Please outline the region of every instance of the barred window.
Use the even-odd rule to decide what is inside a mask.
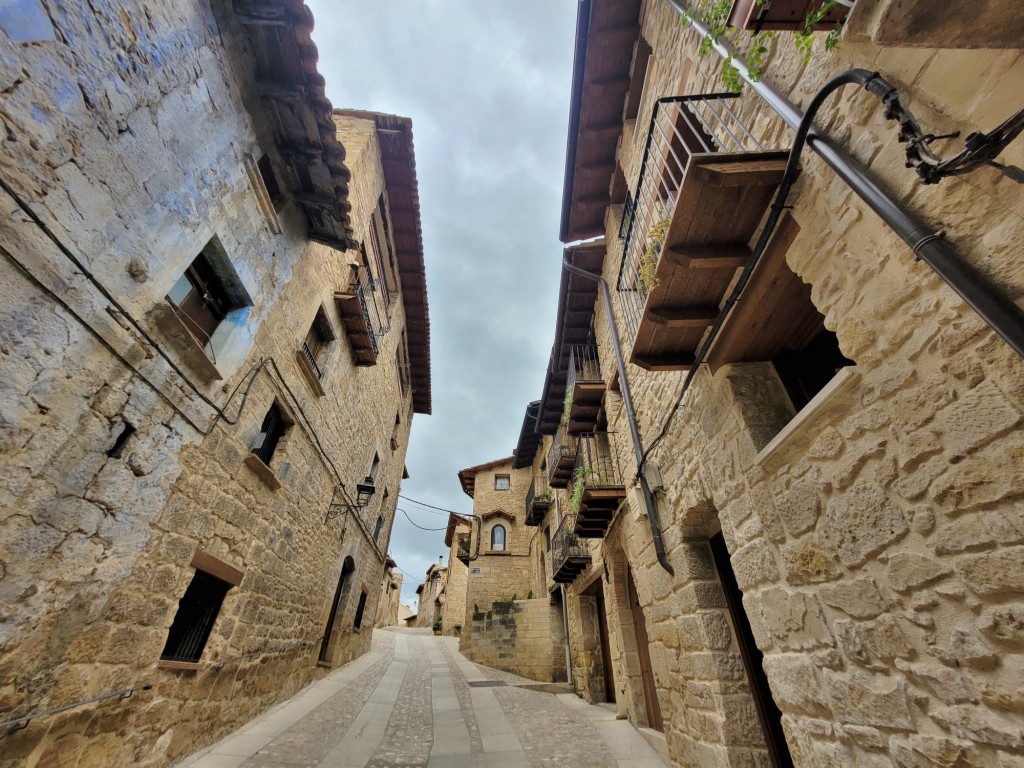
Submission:
[[[170,628],[165,646],[161,654],[161,659],[170,661],[191,662],[199,661],[222,605],[225,595],[232,585],[201,570],[196,570],[195,574],[179,603],[177,612]]]

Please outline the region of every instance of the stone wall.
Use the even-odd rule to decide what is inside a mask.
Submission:
[[[458,538],[460,534],[469,532],[469,524],[457,525],[449,553],[448,568],[448,580],[446,588],[446,599],[443,623],[443,634],[461,636],[466,616],[466,606],[469,571],[468,566],[458,559]]]
[[[631,567],[646,621],[659,700],[671,755],[678,764],[737,766],[765,760],[764,743],[707,538],[722,530],[737,579],[794,760],[798,766],[853,765],[1016,764],[1024,736],[1024,713],[1012,692],[1022,687],[1024,638],[1017,629],[1024,606],[1018,565],[1023,541],[1020,420],[1024,407],[1022,362],[814,156],[808,153],[792,203],[799,232],[786,257],[856,367],[837,380],[824,406],[802,420],[769,455],[760,453],[795,413],[770,364],[753,363],[700,372],[678,410],[672,410],[686,374],[627,369],[646,446],[670,417],[666,437],[652,454],[665,482],[657,500],[674,577],[657,564],[647,520],[624,504],[595,557],[615,585],[623,574],[616,547]],[[1012,266],[1021,242],[1024,193],[992,168],[926,188],[903,166],[902,149],[875,99],[850,88],[828,101],[817,122],[872,170],[915,213],[945,232],[963,258],[983,271],[1006,296],[1024,295],[1024,273]],[[765,77],[803,104],[831,75],[853,65],[879,69],[901,87],[923,123],[936,130],[987,130],[1006,116],[1006,94],[1024,90],[1020,51],[896,50],[850,40],[806,66],[785,33],[773,41]],[[668,3],[649,3],[642,33],[654,49],[654,67],[640,115],[660,96],[721,90],[718,58],[699,59],[697,35],[683,27]],[[643,725],[643,695],[631,664],[628,605],[605,590],[620,711]],[[585,574],[569,590],[574,669],[590,670],[580,603]],[[626,129],[619,153],[629,185],[634,185],[646,135]],[[608,253],[603,273],[613,281],[621,258],[618,208],[608,209]],[[768,130],[767,108],[748,89],[733,108],[758,131]],[[608,320],[599,304],[595,324],[602,349],[610,350]],[[609,398],[609,431],[627,432],[617,400]],[[1002,158],[1020,164],[1024,150],[1017,141]],[[619,460],[632,462],[632,448],[622,440]],[[615,373],[611,355],[604,354],[606,379]],[[588,691],[598,684],[589,673],[581,676]]]
[[[473,662],[503,670],[531,679],[544,682],[560,682],[566,679],[563,652],[564,636],[560,615],[547,598],[492,603],[487,610],[472,613]]]
[[[243,33],[224,8],[187,3],[110,6],[28,2],[43,9],[53,37],[14,44],[0,31],[3,66],[0,112],[6,126],[0,169],[16,197],[2,195],[2,375],[0,379],[0,605],[0,709],[15,717],[147,682],[154,687],[127,700],[76,709],[2,738],[0,766],[58,764],[70,766],[163,765],[217,738],[323,674],[316,660],[344,560],[351,557],[356,567],[344,584],[326,657],[330,665],[345,662],[367,650],[411,423],[411,401],[400,392],[394,354],[405,322],[401,301],[394,303],[378,366],[355,369],[332,302],[356,256],[308,242],[305,220],[293,204],[280,209],[280,234],[265,217],[245,161],[273,147],[269,131],[244,64]],[[252,300],[215,365],[221,380],[206,380],[180,356],[152,312],[187,266],[215,235]],[[169,626],[195,570],[191,562],[204,553],[242,572],[241,583],[230,589],[199,664],[171,669],[159,662]],[[362,151],[348,152],[353,228],[363,238],[384,183],[372,130]],[[337,334],[318,396],[295,357],[316,312],[324,307]],[[339,473],[349,492],[368,471],[375,451],[382,461],[370,506],[325,522]],[[267,468],[252,465],[250,446],[272,401],[279,404],[291,424]],[[361,628],[353,625],[359,595],[368,594]],[[397,414],[401,415],[399,450],[389,448]],[[370,536],[379,513],[386,521],[377,543]]]

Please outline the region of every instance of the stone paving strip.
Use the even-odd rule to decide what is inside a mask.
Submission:
[[[662,768],[669,765],[627,721],[618,720],[612,707],[587,705],[573,694],[552,694],[530,689],[531,681],[474,664],[458,653],[457,640],[400,629],[374,632],[372,652],[343,667],[257,719],[219,743],[178,764],[178,768],[472,768],[526,768],[530,766],[556,766],[560,768]]]

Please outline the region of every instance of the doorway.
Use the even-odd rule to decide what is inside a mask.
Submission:
[[[322,641],[318,658],[318,663],[329,664],[330,646],[331,640],[335,625],[335,620],[339,611],[349,576],[354,570],[354,560],[350,557],[346,557],[344,562],[332,603]]]
[[[713,558],[723,589],[742,659],[773,768],[792,768],[793,763],[785,738],[781,723],[781,713],[772,697],[762,662],[763,656],[755,642],[751,628],[742,604],[742,593],[738,587],[723,536],[720,532],[709,539]]]
[[[662,718],[649,650],[649,638],[647,633],[644,615],[632,575],[631,569],[627,569],[626,574],[628,590],[628,598],[631,611],[635,636],[648,723],[648,727],[658,731],[664,731]]]

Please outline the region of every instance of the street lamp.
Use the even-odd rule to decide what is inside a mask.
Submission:
[[[344,510],[354,513],[366,507],[376,490],[372,476],[366,476],[362,482],[356,484],[356,498],[355,503],[347,503],[342,495],[342,486],[336,486],[328,511],[326,521],[339,516]]]

